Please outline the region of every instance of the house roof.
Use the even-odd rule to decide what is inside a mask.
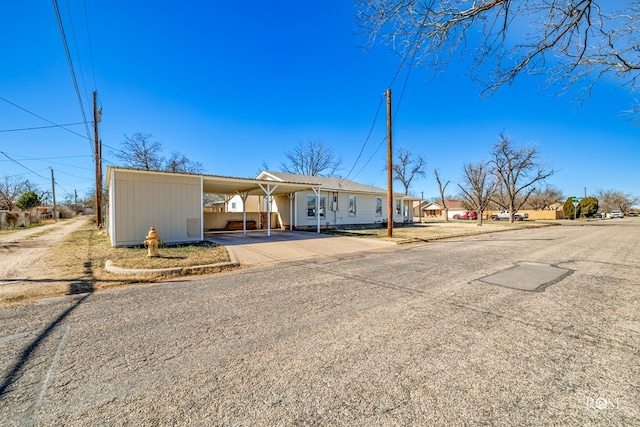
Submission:
[[[111,174],[115,171],[120,170],[143,174],[170,175],[175,175],[197,177],[202,178],[203,192],[210,194],[239,194],[243,193],[259,195],[264,195],[265,192],[261,186],[273,186],[273,180],[265,180],[246,178],[242,178],[204,174],[180,172],[162,171],[153,171],[126,167],[114,166],[108,166],[107,171],[107,186],[109,186]],[[279,194],[286,194],[318,187],[319,183],[300,183],[283,181],[277,183],[277,188],[272,190],[270,194],[274,195]]]
[[[300,175],[281,172],[263,171],[254,179],[194,173],[163,171],[155,171],[119,166],[107,166],[107,186],[109,186],[111,174],[117,170],[127,171],[144,174],[175,175],[202,177],[203,192],[210,194],[238,194],[245,193],[255,195],[265,195],[265,186],[273,186],[275,180],[277,187],[271,190],[272,195],[293,193],[319,187],[324,190],[387,195],[387,190],[339,178]],[[415,197],[394,193],[395,197],[407,200],[421,200]]]
[[[445,200],[445,203],[448,209],[456,210],[457,209],[465,209],[462,205],[462,201],[456,200]],[[424,210],[442,210],[444,209],[441,202],[425,202],[425,205],[421,208]]]
[[[263,171],[258,175],[258,179],[270,179],[278,181],[284,181],[320,185],[321,189],[333,191],[364,193],[386,195],[388,190],[363,184],[353,181],[338,177],[328,177],[301,175],[283,172],[267,171]],[[394,193],[395,197],[413,200],[422,200],[419,198],[409,196],[399,193]]]

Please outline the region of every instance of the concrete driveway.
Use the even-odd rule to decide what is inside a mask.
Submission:
[[[212,241],[226,247],[232,259],[237,262],[250,265],[263,265],[291,261],[330,256],[337,256],[366,251],[376,251],[388,249],[396,245],[392,242],[361,238],[338,236],[332,236],[311,232],[272,230],[271,236],[267,236],[266,231],[250,231],[245,234],[241,232],[219,233],[205,233],[205,240]]]

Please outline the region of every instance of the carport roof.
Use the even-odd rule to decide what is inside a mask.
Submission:
[[[134,173],[149,174],[182,176],[201,177],[203,184],[203,193],[208,194],[221,194],[232,195],[246,193],[252,195],[264,195],[265,192],[262,187],[267,188],[267,185],[272,190],[271,195],[286,194],[321,186],[319,184],[294,182],[286,181],[278,181],[213,175],[182,172],[160,171],[153,171],[135,168],[108,166],[107,171],[107,186],[109,185],[111,175],[114,171],[121,170]]]

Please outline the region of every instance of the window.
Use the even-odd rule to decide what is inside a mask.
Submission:
[[[231,202],[231,209],[234,210],[236,209],[236,202]]]
[[[356,216],[356,196],[349,196],[349,202],[348,215],[351,216]]]
[[[316,218],[316,195],[307,195],[307,218]],[[326,196],[320,197],[320,205],[319,214],[321,218],[325,218]]]
[[[382,198],[380,197],[376,197],[375,202],[375,215],[378,216],[382,216]]]
[[[395,212],[396,215],[400,215],[402,211],[401,206],[402,208],[402,200],[400,199],[396,199],[396,203]]]

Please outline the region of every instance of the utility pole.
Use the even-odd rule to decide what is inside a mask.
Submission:
[[[387,233],[387,237],[391,238],[393,235],[393,181],[392,158],[392,134],[391,101],[391,89],[389,88],[386,93],[387,97],[387,132],[388,148],[387,159],[388,181],[388,214]]]
[[[55,186],[54,171],[52,167],[51,169],[51,176],[52,186],[53,204],[53,208],[52,215],[55,222],[56,220],[56,209],[57,211],[56,203]]]
[[[96,225],[99,229],[102,225],[101,217],[102,199],[102,186],[101,153],[101,142],[98,136],[98,123],[100,122],[102,110],[97,108],[97,91],[93,91],[93,112],[94,118],[93,122],[94,126],[94,148],[95,168],[96,190]]]

